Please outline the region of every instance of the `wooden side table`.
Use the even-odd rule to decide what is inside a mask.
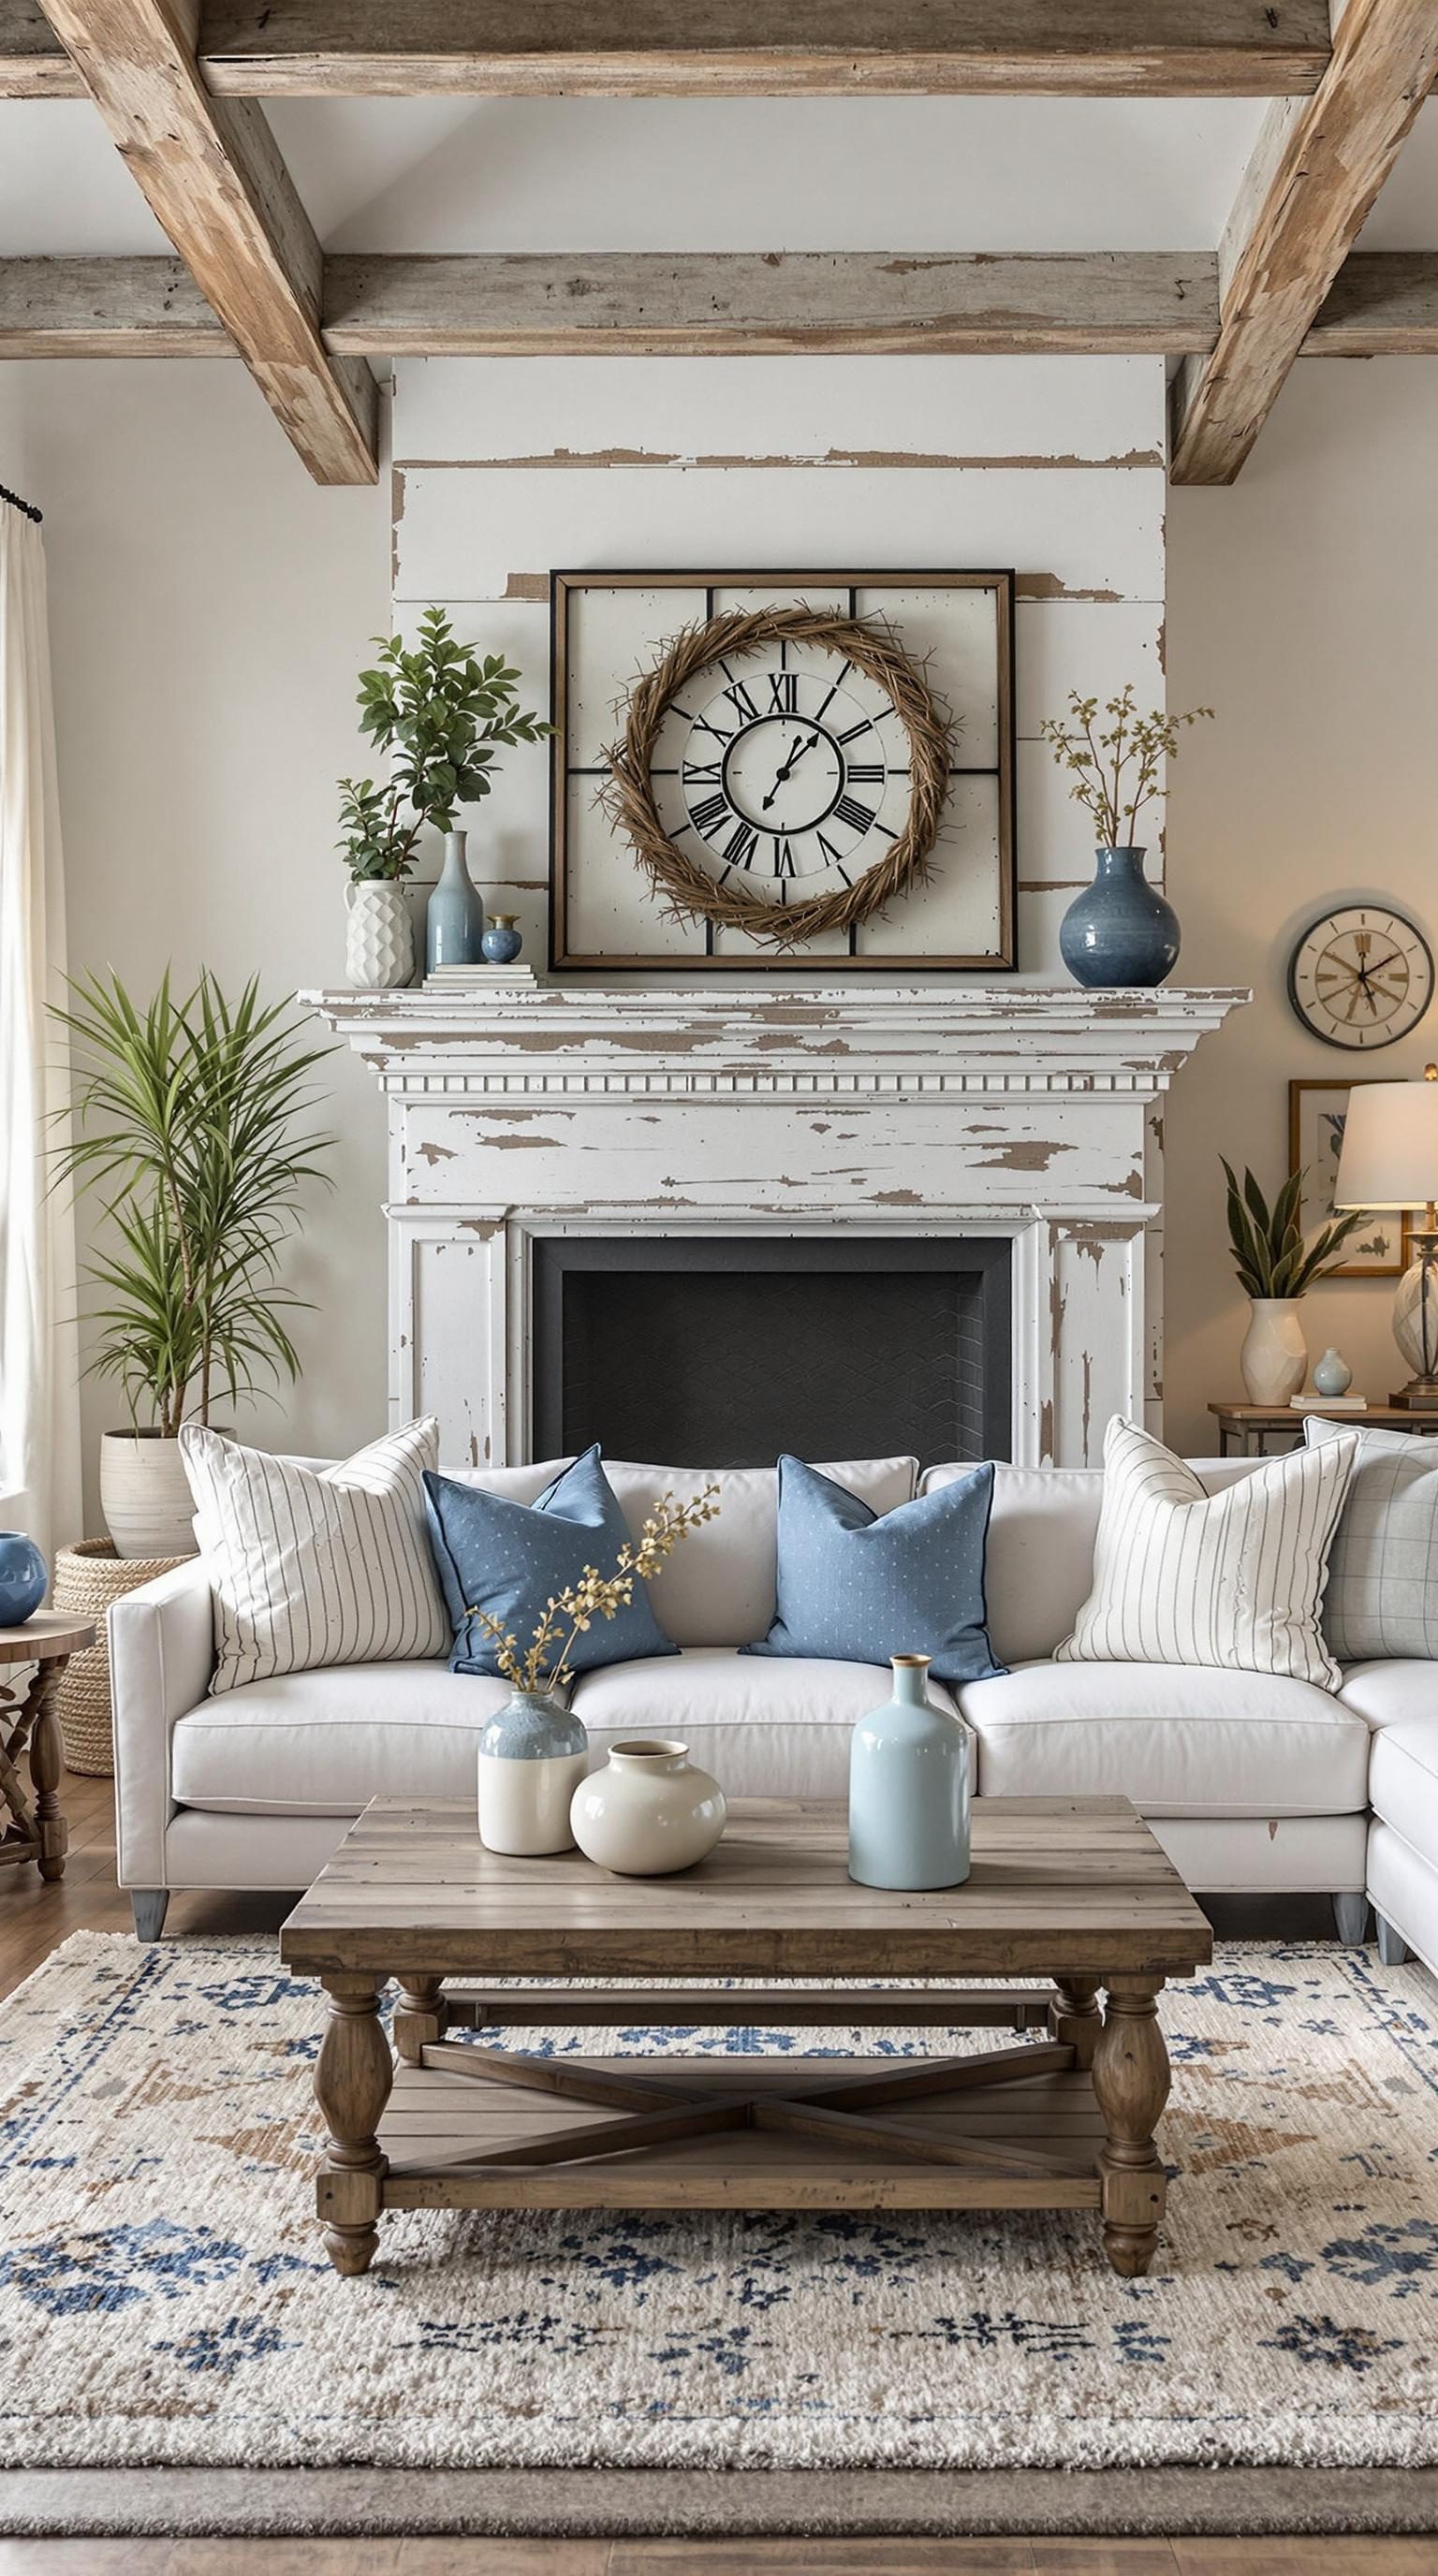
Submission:
[[[5,1818],[0,1836],[0,1866],[37,1861],[42,1879],[55,1882],[63,1877],[68,1833],[58,1794],[63,1759],[62,1738],[55,1702],[60,1679],[71,1654],[93,1645],[96,1632],[92,1623],[51,1612],[39,1612],[21,1626],[0,1627],[0,1667],[37,1665],[25,1698],[17,1708],[0,1709],[0,1813]],[[28,1753],[30,1780],[28,1792],[19,1767]]]
[[[1210,1402],[1207,1409],[1219,1425],[1219,1455],[1226,1458],[1235,1442],[1240,1456],[1269,1455],[1269,1438],[1286,1437],[1293,1446],[1303,1441],[1305,1415],[1289,1406],[1270,1408],[1245,1402]],[[1438,1436],[1438,1411],[1426,1412],[1390,1405],[1370,1404],[1361,1413],[1338,1408],[1323,1417],[1347,1425],[1400,1431],[1417,1436]],[[1321,1412],[1325,1409],[1314,1405],[1307,1410]]]

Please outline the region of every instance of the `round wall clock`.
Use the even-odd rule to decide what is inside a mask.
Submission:
[[[612,748],[606,801],[659,894],[673,910],[737,929],[785,947],[863,921],[925,872],[948,793],[949,729],[918,664],[884,628],[870,621],[794,606],[720,613],[684,631],[630,693],[624,740]]]
[[[1381,905],[1352,905],[1335,909],[1315,921],[1293,950],[1288,973],[1289,996],[1296,1014],[1313,1033],[1331,1045],[1372,1052],[1405,1037],[1423,1017],[1434,995],[1434,960],[1425,938],[1403,914]]]

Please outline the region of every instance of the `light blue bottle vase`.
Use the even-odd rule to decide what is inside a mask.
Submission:
[[[469,876],[466,859],[466,832],[453,830],[445,835],[444,868],[428,899],[426,917],[425,965],[427,974],[439,968],[476,964],[483,958],[484,914],[482,899]]]
[[[912,1653],[893,1656],[894,1687],[892,1700],[856,1724],[851,1742],[849,1820],[849,1875],[855,1882],[884,1889],[919,1890],[957,1886],[970,1873],[970,1801],[967,1733],[959,1722],[931,1704],[927,1698],[928,1657]]]

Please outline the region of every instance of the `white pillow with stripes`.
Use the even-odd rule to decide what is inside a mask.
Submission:
[[[1278,1457],[1211,1497],[1188,1464],[1140,1429],[1115,1416],[1105,1436],[1105,1477],[1091,1591],[1070,1637],[1055,1650],[1057,1659],[1226,1667],[1297,1678],[1334,1691],[1342,1676],[1324,1642],[1320,1620],[1329,1552],[1358,1452],[1356,1433]]]
[[[250,1448],[196,1424],[182,1427],[179,1446],[195,1505],[195,1533],[210,1574],[214,1603],[216,1664],[211,1694],[286,1673],[354,1663],[420,1658],[446,1654],[452,1639],[428,1544],[422,1475],[438,1463],[437,1422],[431,1417],[384,1436],[346,1461],[321,1469]]]

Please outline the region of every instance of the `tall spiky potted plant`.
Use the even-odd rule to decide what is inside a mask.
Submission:
[[[1302,1388],[1307,1372],[1307,1346],[1297,1308],[1308,1288],[1335,1267],[1335,1257],[1349,1237],[1368,1221],[1368,1211],[1358,1210],[1335,1216],[1309,1239],[1302,1232],[1300,1213],[1304,1172],[1290,1174],[1270,1208],[1252,1171],[1246,1168],[1241,1185],[1227,1159],[1221,1158],[1226,1180],[1228,1229],[1238,1282],[1250,1298],[1250,1321],[1239,1359],[1250,1402],[1267,1407],[1281,1406]]]
[[[333,1140],[309,1125],[317,1101],[311,1071],[331,1049],[305,1043],[305,1022],[285,1003],[263,1004],[254,978],[231,1003],[208,970],[178,999],[167,970],[150,1002],[138,1005],[115,974],[71,981],[71,1004],[55,1014],[68,1030],[75,1069],[74,1122],[54,1151],[57,1176],[99,1196],[102,1224],[86,1277],[97,1293],[89,1312],[97,1337],[86,1370],[121,1387],[131,1421],[102,1440],[101,1500],[108,1529],[120,1557],[166,1557],[192,1552],[192,1505],[178,1450],[180,1425],[300,1372],[287,1320],[304,1302],[281,1284],[282,1252],[297,1227],[306,1186],[325,1179],[321,1158]]]

